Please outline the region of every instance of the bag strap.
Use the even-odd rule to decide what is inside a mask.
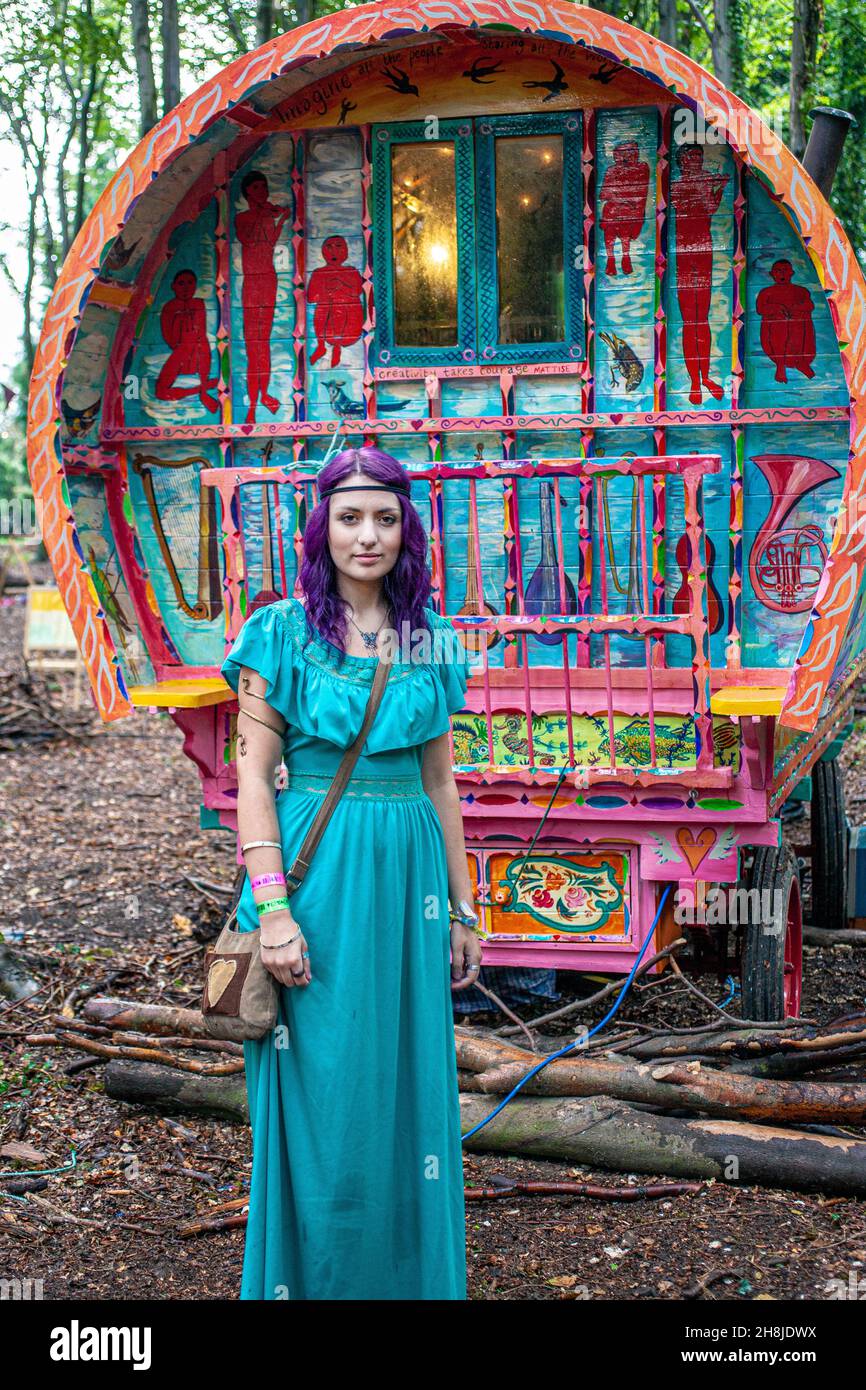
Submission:
[[[327,824],[347,784],[378,710],[391,669],[392,662],[380,656],[376,669],[362,724],[359,733],[344,754],[330,787],[309,829],[291,869],[286,871],[286,881],[285,895],[290,897],[302,883]]]

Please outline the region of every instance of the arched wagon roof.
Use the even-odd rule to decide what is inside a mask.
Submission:
[[[648,34],[600,12],[575,5],[514,0],[439,0],[435,3],[365,5],[316,20],[279,37],[232,64],[186,99],[145,137],[114,175],[82,228],[64,264],[47,309],[31,381],[28,415],[28,464],[43,536],[104,719],[118,718],[132,712],[112,640],[79,543],[65,483],[58,414],[62,381],[85,305],[110,243],[147,202],[169,214],[215,154],[248,129],[255,116],[316,79],[324,79],[371,50],[379,56],[442,29],[502,29],[579,45],[600,58],[619,63],[659,85],[714,126],[778,198],[809,253],[830,305],[851,399],[851,450],[842,505],[829,558],[784,700],[782,723],[794,729],[812,730],[842,653],[846,630],[858,596],[866,557],[861,501],[866,485],[864,447],[866,424],[866,346],[864,342],[865,281],[842,227],[804,169],[761,119],[700,66]]]

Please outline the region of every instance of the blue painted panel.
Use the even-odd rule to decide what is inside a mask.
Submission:
[[[289,135],[278,134],[268,138],[232,178],[230,189],[231,258],[231,307],[233,414],[235,421],[293,420],[294,416],[292,389],[295,367],[292,339],[295,321],[293,285],[292,221],[294,216],[291,182],[294,142]],[[242,193],[243,181],[256,171],[267,180],[267,203],[259,208]],[[274,409],[266,405],[266,397],[279,403]],[[279,213],[286,208],[289,215],[282,220]],[[251,302],[245,306],[245,293]]]
[[[731,405],[735,170],[732,153],[726,145],[675,145],[671,174],[671,203],[668,243],[669,262],[666,283],[667,343],[667,405],[669,409]],[[718,399],[699,379],[692,381],[684,356],[689,353],[698,367],[703,361],[702,348],[709,329],[709,380],[723,392]],[[684,180],[681,162],[695,149],[702,160],[701,167]],[[720,181],[724,180],[717,210],[711,214],[693,211],[702,203],[709,208],[715,203]],[[709,302],[707,298],[707,275],[712,275]],[[707,228],[712,236],[711,250],[706,244]],[[680,295],[686,307],[685,330]],[[683,251],[685,242],[698,250]],[[690,288],[693,282],[698,282],[697,294]],[[684,205],[689,205],[690,215],[686,218]]]
[[[824,405],[847,404],[849,398],[830,309],[810,257],[784,213],[752,175],[746,176],[748,232],[747,307],[745,343],[745,405],[777,407],[810,403]]]
[[[216,344],[219,311],[216,293],[216,257],[214,239],[217,211],[216,201],[212,201],[195,221],[182,224],[171,236],[172,254],[152,284],[153,303],[144,319],[138,340],[125,375],[135,383],[137,397],[128,386],[124,391],[125,419],[127,426],[147,425],[174,426],[217,422],[219,418],[217,396],[218,363]],[[163,370],[174,377],[169,361],[173,354],[163,335],[162,314],[176,315],[186,339],[193,337],[189,329],[183,330],[183,312],[178,294],[179,281],[173,284],[182,272],[195,276],[193,300],[204,303],[204,331],[199,371],[194,362],[195,352],[192,346],[174,360],[192,369],[178,373],[173,382],[164,377],[161,389],[187,390],[190,394],[179,400],[166,400],[156,396],[157,383]],[[203,403],[199,395],[204,380],[204,396],[215,409]],[[195,306],[191,306],[188,315],[195,315]]]
[[[595,404],[598,411],[651,410],[653,405],[654,349],[656,171],[658,136],[658,113],[654,109],[599,112],[597,122],[595,326]]]

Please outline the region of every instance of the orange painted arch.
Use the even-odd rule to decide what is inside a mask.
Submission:
[[[641,30],[593,9],[566,3],[537,3],[533,0],[433,0],[429,3],[372,3],[314,20],[241,57],[195,91],[148,133],[113,176],[81,229],[65,261],[49,303],[31,377],[28,410],[28,466],[44,542],[86,666],[96,703],[105,721],[133,713],[104,615],[82,554],[66,489],[60,435],[60,395],[64,369],[106,245],[118,235],[133,205],[175,157],[252,92],[303,62],[309,64],[344,51],[347,64],[357,60],[367,42],[399,48],[409,34],[434,33],[442,27],[503,28],[582,46],[600,57],[625,65],[663,87],[711,123],[777,197],[811,257],[830,305],[851,400],[850,458],[839,515],[828,560],[785,697],[779,722],[793,729],[812,730],[819,718],[861,585],[866,553],[866,283],[842,226],[806,171],[760,117],[693,61]],[[308,65],[298,86],[311,82]]]

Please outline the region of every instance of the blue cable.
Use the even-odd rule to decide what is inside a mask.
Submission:
[[[563,1056],[577,1047],[582,1045],[607,1024],[617,1011],[653,938],[662,910],[672,885],[668,884],[662,895],[649,933],[618,996],[607,1015],[589,1031],[585,1038],[577,1039],[556,1052],[549,1055],[527,1073],[513,1089],[487,1117],[462,1136],[463,1143],[492,1120],[529,1080],[551,1062]]]
[[[719,1007],[725,1009],[733,1000],[737,992],[739,987],[738,983],[733,976],[729,975],[725,982],[730,988],[728,995]]]

